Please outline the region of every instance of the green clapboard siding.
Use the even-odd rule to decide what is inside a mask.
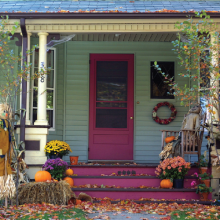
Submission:
[[[180,106],[179,101],[175,99],[173,100],[156,100],[150,98],[150,61],[175,61],[175,73],[176,80],[180,79],[178,75],[180,69],[177,64],[177,60],[175,55],[172,51],[172,43],[140,42],[82,42],[70,41],[66,43],[66,51],[64,43],[57,46],[57,55],[56,60],[57,66],[56,89],[56,127],[55,131],[49,131],[48,141],[56,139],[65,141],[70,145],[73,152],[69,155],[79,155],[79,161],[88,161],[88,152],[89,98],[89,53],[125,53],[134,54],[135,58],[135,76],[134,80],[135,84],[135,89],[134,93],[135,97],[134,108],[135,112],[134,117],[134,161],[140,163],[158,163],[160,158],[158,156],[161,150],[161,130],[179,130],[181,126],[184,114],[188,113],[188,108]],[[152,109],[157,103],[167,101],[174,104],[178,112],[176,119],[168,125],[160,125],[154,122],[152,118]],[[170,117],[170,112],[167,107],[163,107],[158,110],[159,117],[166,118]],[[180,82],[183,84],[187,83],[187,80]],[[32,44],[38,44],[33,39]],[[64,159],[69,161],[68,155]],[[136,104],[138,100],[140,104]],[[195,156],[193,160],[197,159]]]
[[[176,58],[172,51],[172,43],[126,42],[76,42],[72,41],[67,43],[67,61],[66,96],[66,119],[65,123],[66,127],[65,140],[70,144],[73,151],[72,155],[79,155],[79,161],[88,161],[88,140],[89,108],[89,53],[129,53],[135,55],[135,103],[134,107],[135,111],[134,120],[134,160],[137,162],[146,162],[151,163],[159,161],[159,156],[161,145],[161,134],[160,130],[164,129],[179,130],[183,119],[183,115],[188,111],[188,108],[180,106],[178,100],[154,100],[150,99],[150,61],[176,61]],[[160,125],[154,122],[152,118],[152,109],[160,101],[169,101],[174,104],[178,112],[177,118],[169,125]],[[168,109],[164,107],[158,111],[159,116],[167,118],[171,115]],[[176,64],[176,74],[179,69]],[[136,104],[138,100],[141,104]]]

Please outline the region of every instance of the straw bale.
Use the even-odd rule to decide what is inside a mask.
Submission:
[[[60,181],[58,182],[32,182],[20,185],[18,189],[18,200],[20,205],[27,203],[38,203],[36,204],[43,203],[47,203],[61,205],[66,205],[71,197],[72,193],[70,186],[66,181]]]

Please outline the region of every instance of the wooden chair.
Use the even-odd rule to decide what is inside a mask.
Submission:
[[[175,137],[178,136],[180,131],[173,131],[165,130],[161,130],[162,134],[162,140],[161,149],[162,151],[165,146],[166,145],[165,140],[166,137],[173,136]]]
[[[201,150],[203,138],[204,131],[204,127],[203,127],[198,130],[186,130],[174,131],[162,130],[162,150],[166,144],[165,142],[165,138],[169,136],[175,136],[175,137],[179,135],[179,132],[181,135],[181,155],[184,159],[184,155],[191,154],[197,154],[198,156],[198,161],[201,154]],[[206,113],[203,118],[203,122],[202,122],[204,125],[206,118]]]

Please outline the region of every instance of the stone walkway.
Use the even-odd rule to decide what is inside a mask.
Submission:
[[[122,212],[106,212],[101,214],[97,212],[98,213],[93,213],[88,215],[89,218],[94,218],[94,220],[110,219],[111,220],[123,220],[127,219],[136,220],[151,220],[160,219],[166,217],[165,215],[152,214],[140,213],[129,213],[124,211]]]

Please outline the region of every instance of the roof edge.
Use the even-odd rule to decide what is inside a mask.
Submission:
[[[194,12],[183,12],[167,13],[169,12],[163,13],[157,12],[137,13],[112,13],[110,12],[102,13],[53,13],[55,12],[47,13],[4,13],[0,12],[0,16],[4,16],[3,17],[7,15],[10,19],[18,19],[22,18],[29,19],[77,19],[127,19],[140,19],[149,18],[154,19],[169,18],[173,19],[174,18],[185,18],[189,16],[191,17],[195,17],[195,16]],[[220,12],[218,13],[211,13],[206,13],[212,17],[210,18],[220,18]]]

